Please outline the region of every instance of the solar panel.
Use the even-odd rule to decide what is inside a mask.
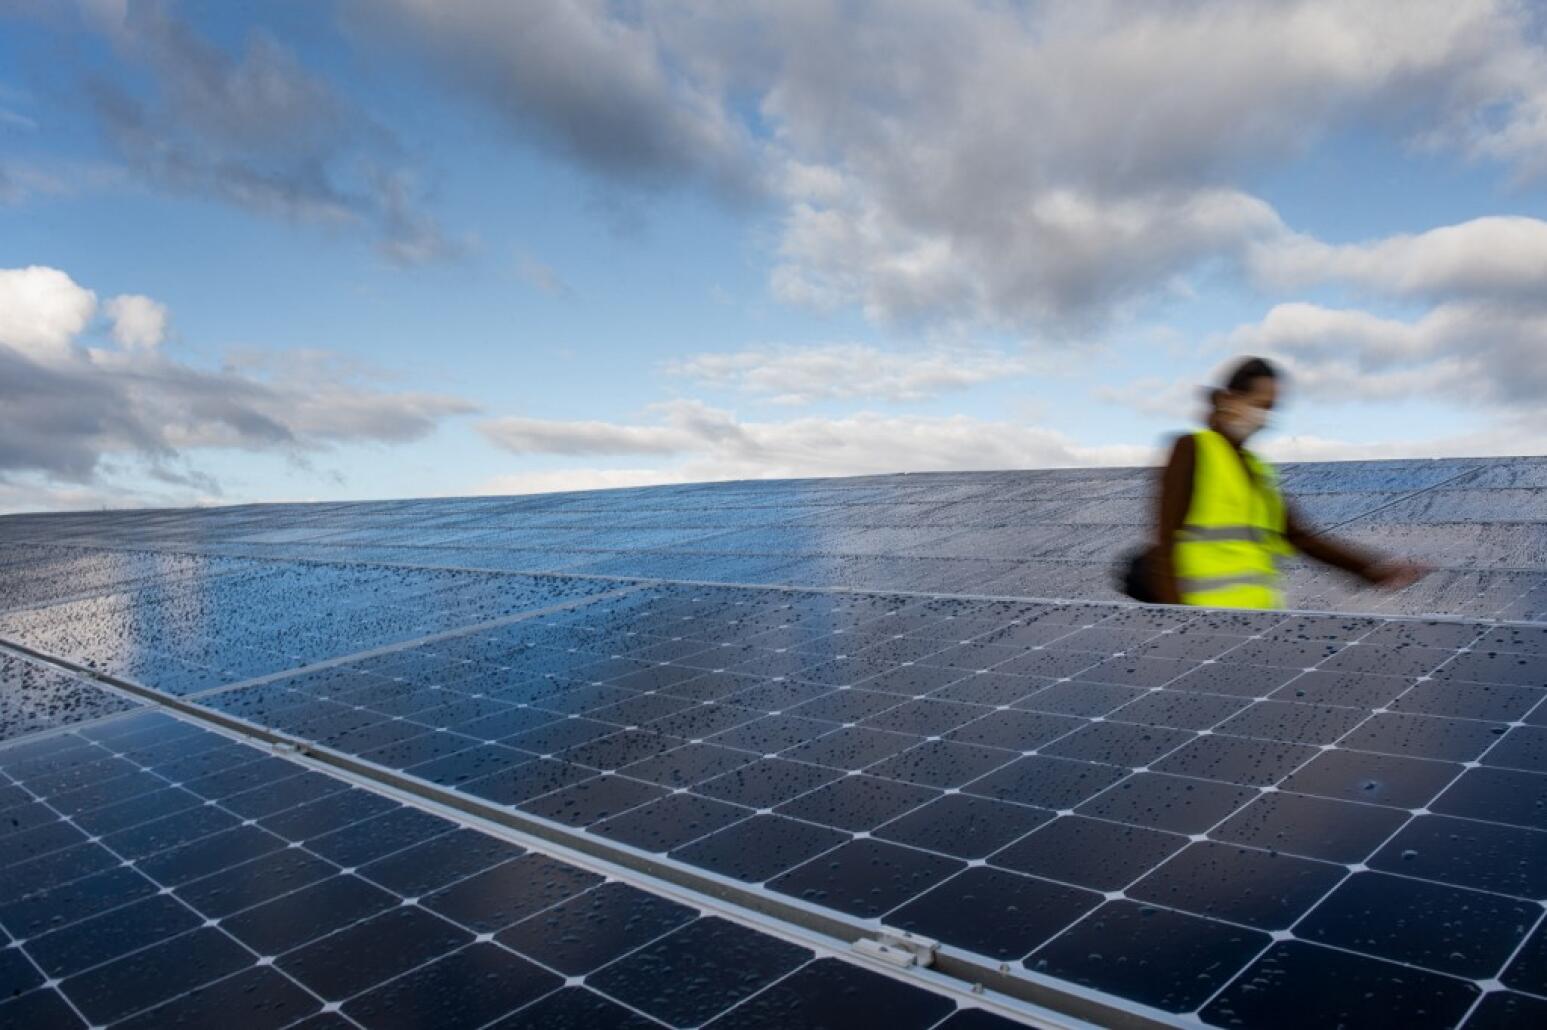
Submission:
[[[1458,568],[1420,599],[1385,598],[1393,612],[1421,605],[1464,616],[1419,619],[1330,609],[1368,605],[1374,594],[1333,596],[1331,581],[1296,575],[1328,613],[1244,613],[1061,601],[1013,595],[1035,584],[1090,581],[1099,548],[1076,561],[1017,556],[1017,533],[1053,549],[1079,533],[1128,532],[1120,505],[1144,500],[1127,472],[766,484],[486,501],[445,501],[63,518],[53,537],[72,546],[35,544],[38,519],[0,521],[0,637],[252,734],[278,736],[332,763],[635,870],[811,926],[871,935],[882,925],[942,942],[938,968],[1080,1011],[1219,1026],[1386,1020],[1438,1026],[1527,1019],[1547,1002],[1547,629],[1498,615],[1547,611],[1541,560],[1518,550],[1533,524],[1517,521],[1504,553],[1525,566]],[[1328,511],[1382,526],[1467,525],[1535,488],[1532,462],[1299,467],[1285,476]],[[427,814],[411,806],[394,823],[326,796],[286,806],[290,837],[263,822],[240,828],[300,840],[330,837],[318,859],[358,869],[373,847],[411,848]],[[568,988],[549,1019],[584,1018],[588,1005],[687,1025],[716,1016],[623,979]],[[521,903],[510,882],[472,887],[429,912],[502,948],[506,906]],[[167,743],[166,764],[234,795],[267,788],[276,760],[202,768],[197,749]],[[109,716],[134,701],[38,660],[4,659],[46,671],[79,715],[107,727],[149,716]],[[838,962],[757,995],[809,1006],[852,968]],[[586,935],[531,928],[518,956],[558,975],[556,946],[586,951]],[[558,558],[581,574],[491,570],[506,556]],[[774,1023],[798,1010],[746,1003],[740,995],[724,1022]],[[641,985],[689,961],[677,945],[652,950]],[[1062,526],[1018,526],[1013,511],[1045,496]],[[433,998],[440,979],[405,980],[397,990]],[[707,928],[687,949],[735,951]],[[79,804],[103,804],[100,784],[75,783]],[[146,783],[146,767],[119,769],[118,789]],[[421,1001],[394,997],[368,1023]],[[80,589],[61,590],[57,577],[78,571]]]
[[[1255,977],[1289,940],[1329,946],[1424,970],[1460,991],[1498,979],[1539,918],[1547,884],[1477,880],[1440,862],[1419,875],[1394,841],[1421,834],[1434,819],[1480,825],[1517,853],[1539,851],[1547,822],[1540,814],[1547,659],[1535,637],[1501,637],[1491,625],[1294,616],[1255,620],[1178,610],[1134,615],[1130,609],[719,588],[647,588],[320,668],[189,696],[197,704],[476,799],[860,920],[879,919],[1034,973],[1093,987],[1146,1007],[1210,1018],[1212,998],[1239,977]],[[1414,954],[1400,932],[1380,937],[1354,917],[1383,897],[1397,899],[1395,926],[1427,911],[1449,933],[1421,935],[1441,952]],[[985,897],[1022,897],[1039,916],[994,927],[971,915]],[[1391,681],[1351,705],[1336,684]],[[993,677],[993,705],[961,698],[980,677]],[[1178,985],[1161,960],[1210,971]],[[740,642],[749,628],[791,646],[770,649]],[[1196,952],[1173,948],[1178,936],[1199,941]]]
[[[468,828],[158,712],[107,720],[0,749],[0,1025],[160,1027],[225,1019],[242,1026],[288,1026],[327,1012],[348,1025],[537,1027],[699,1025],[730,1011],[736,1026],[853,1019],[858,1013],[889,1014],[889,1025],[933,1028],[957,1013],[954,1001]],[[983,1026],[1005,1021],[968,1009]]]
[[[0,651],[0,742],[57,727],[90,720],[138,706],[138,702],[49,665]]]
[[[1148,534],[1153,472],[1147,469],[1068,469],[993,473],[945,473],[838,480],[723,483],[531,497],[247,507],[200,511],[9,517],[5,522],[11,569],[0,609],[19,601],[64,599],[79,581],[107,589],[176,562],[197,562],[199,576],[232,566],[230,558],[368,562],[515,572],[567,572],[634,578],[1112,600],[1111,565]],[[1425,581],[1391,596],[1355,588],[1339,574],[1309,565],[1295,566],[1287,580],[1293,608],[1540,619],[1547,615],[1547,521],[1541,517],[1547,463],[1538,458],[1292,464],[1281,469],[1287,489],[1309,521],[1384,552],[1410,555],[1436,567]]]

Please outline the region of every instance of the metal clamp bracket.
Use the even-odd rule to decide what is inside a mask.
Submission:
[[[852,944],[853,949],[858,953],[900,968],[916,966],[927,968],[932,965],[939,946],[938,941],[905,931],[882,927],[874,936],[857,939]]]

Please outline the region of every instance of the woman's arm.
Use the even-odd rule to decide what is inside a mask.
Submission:
[[[1181,598],[1177,584],[1172,549],[1177,532],[1184,523],[1191,501],[1196,459],[1194,438],[1185,434],[1177,440],[1160,478],[1160,490],[1157,504],[1154,590],[1160,603],[1180,604]]]
[[[1426,570],[1419,566],[1403,562],[1388,562],[1373,554],[1333,540],[1312,530],[1300,519],[1292,506],[1286,501],[1287,541],[1301,553],[1315,560],[1351,573],[1372,584],[1396,588],[1408,585],[1422,576]]]

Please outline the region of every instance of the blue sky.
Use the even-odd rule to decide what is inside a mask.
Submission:
[[[1547,58],[1539,9],[1511,2],[1068,4],[611,3],[513,4],[482,0],[214,3],[0,0],[0,401],[0,509],[518,492],[702,479],[1150,461],[1163,436],[1187,426],[1199,386],[1235,352],[1267,352],[1293,370],[1293,403],[1263,447],[1279,458],[1542,452],[1547,441]]]

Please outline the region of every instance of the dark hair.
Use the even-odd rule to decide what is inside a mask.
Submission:
[[[1250,389],[1253,381],[1260,378],[1278,379],[1278,371],[1275,366],[1265,359],[1256,357],[1249,357],[1241,360],[1233,369],[1224,382],[1223,387],[1227,391],[1239,393]]]
[[[1250,389],[1254,381],[1260,378],[1279,379],[1279,372],[1275,365],[1265,359],[1257,357],[1248,357],[1242,359],[1231,369],[1222,386],[1209,391],[1209,398],[1216,403],[1224,393],[1241,393]]]

